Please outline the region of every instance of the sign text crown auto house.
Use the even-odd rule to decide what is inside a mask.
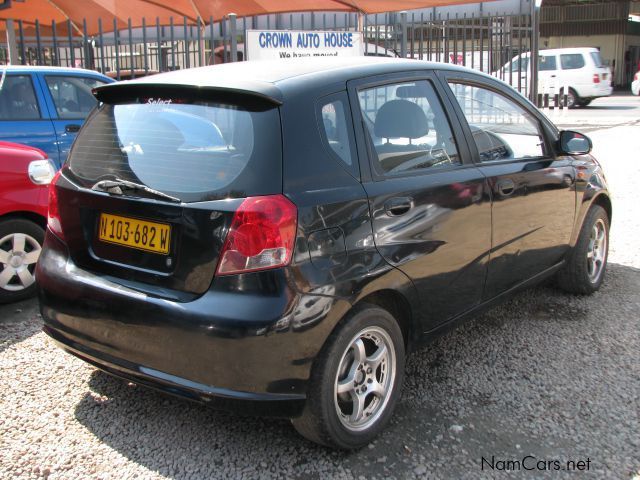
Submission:
[[[246,37],[246,54],[247,60],[255,60],[297,58],[327,56],[361,56],[364,52],[361,32],[310,31],[298,31],[248,30]]]

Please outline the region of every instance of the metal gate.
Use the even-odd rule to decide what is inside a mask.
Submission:
[[[154,73],[244,59],[244,44],[247,28],[348,31],[363,31],[366,55],[390,56],[463,65],[498,77],[534,100],[538,96],[531,93],[531,68],[530,55],[535,37],[530,14],[508,15],[450,15],[400,12],[381,15],[359,16],[354,13],[309,13],[237,18],[231,14],[222,21],[198,19],[197,23],[189,23],[186,17],[171,19],[169,25],[161,25],[157,19],[144,19],[140,27],[133,27],[130,19],[127,28],[118,30],[116,24],[105,24],[99,20],[97,35],[87,35],[86,21],[76,32],[70,21],[44,25],[37,22],[27,29],[20,20],[15,22],[18,63],[25,65],[42,65],[80,67],[96,70],[118,79],[134,78]],[[4,44],[0,49],[0,63],[8,63],[8,49]]]

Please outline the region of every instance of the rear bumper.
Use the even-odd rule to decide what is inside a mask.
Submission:
[[[594,84],[582,87],[578,93],[580,97],[585,98],[596,98],[609,96],[612,94],[613,88],[607,80],[598,84]]]
[[[338,309],[328,308],[319,316],[299,307],[309,303],[309,296],[296,292],[286,271],[280,270],[247,275],[246,278],[214,282],[214,287],[197,299],[187,302],[174,301],[149,295],[111,278],[94,274],[78,267],[69,258],[66,247],[48,231],[43,252],[38,263],[38,289],[45,332],[67,351],[111,374],[173,394],[208,403],[219,408],[252,413],[291,417],[301,414],[312,363],[337,320],[332,317]],[[329,299],[332,304],[341,300]]]
[[[283,394],[265,394],[242,392],[212,386],[192,381],[109,356],[102,352],[93,351],[85,346],[70,339],[57,330],[45,325],[43,329],[46,334],[50,336],[61,349],[100,369],[116,377],[136,383],[171,395],[209,405],[217,409],[239,412],[252,415],[283,417],[295,417],[301,414],[305,401],[305,396],[298,394],[289,395]]]

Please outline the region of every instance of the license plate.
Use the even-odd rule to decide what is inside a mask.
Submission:
[[[102,213],[100,216],[98,236],[100,241],[137,249],[167,255],[169,251],[171,231],[170,225],[127,217]]]

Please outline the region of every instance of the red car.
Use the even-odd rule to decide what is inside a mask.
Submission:
[[[43,151],[32,147],[6,142],[0,142],[0,304],[27,298],[35,292],[35,281],[34,272],[44,238],[44,229],[46,225],[48,205],[48,186],[55,172],[55,167]]]

